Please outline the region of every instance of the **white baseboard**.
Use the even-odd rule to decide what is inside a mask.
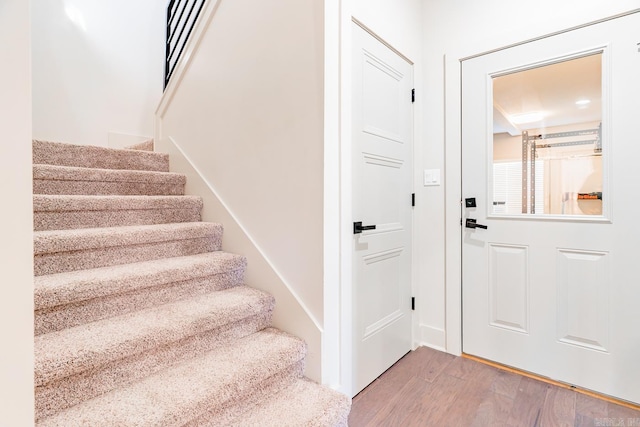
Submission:
[[[442,351],[446,351],[446,333],[444,329],[432,327],[427,325],[421,324],[419,327],[419,345],[423,345],[432,348]]]

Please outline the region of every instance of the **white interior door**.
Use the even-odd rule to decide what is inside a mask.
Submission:
[[[411,349],[411,239],[412,217],[411,199],[412,185],[412,65],[359,26],[353,24],[353,96],[352,100],[353,160],[353,220],[361,223],[365,230],[354,229],[353,242],[353,312],[354,316],[353,377],[354,394],[360,391]]]
[[[640,233],[637,225],[640,146],[640,12],[464,61],[462,67],[463,117],[462,121],[463,177],[463,352],[640,404],[640,280],[637,273]],[[470,218],[488,229],[464,227]]]

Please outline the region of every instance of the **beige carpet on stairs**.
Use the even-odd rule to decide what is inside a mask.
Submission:
[[[123,426],[346,426],[351,403],[348,397],[303,377],[306,346],[302,340],[271,327],[271,317],[276,302],[271,295],[244,285],[245,257],[222,252],[223,225],[201,222],[202,199],[184,194],[185,176],[170,172],[168,155],[153,152],[153,141],[147,141],[131,149],[114,149],[40,141],[33,141],[35,318],[35,370],[36,426]]]

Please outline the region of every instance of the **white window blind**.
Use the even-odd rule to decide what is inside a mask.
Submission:
[[[522,214],[522,162],[497,162],[493,164],[493,213],[500,214]],[[535,163],[535,195],[536,199],[535,204],[535,214],[544,214],[544,160],[537,160]]]

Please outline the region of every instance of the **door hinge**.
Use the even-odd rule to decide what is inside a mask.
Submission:
[[[411,309],[414,310],[415,310],[415,297],[412,297],[411,300]]]
[[[415,193],[412,193],[411,202],[411,206],[414,207],[415,207]]]
[[[415,89],[412,89],[411,94],[411,102],[414,103],[415,101]]]

